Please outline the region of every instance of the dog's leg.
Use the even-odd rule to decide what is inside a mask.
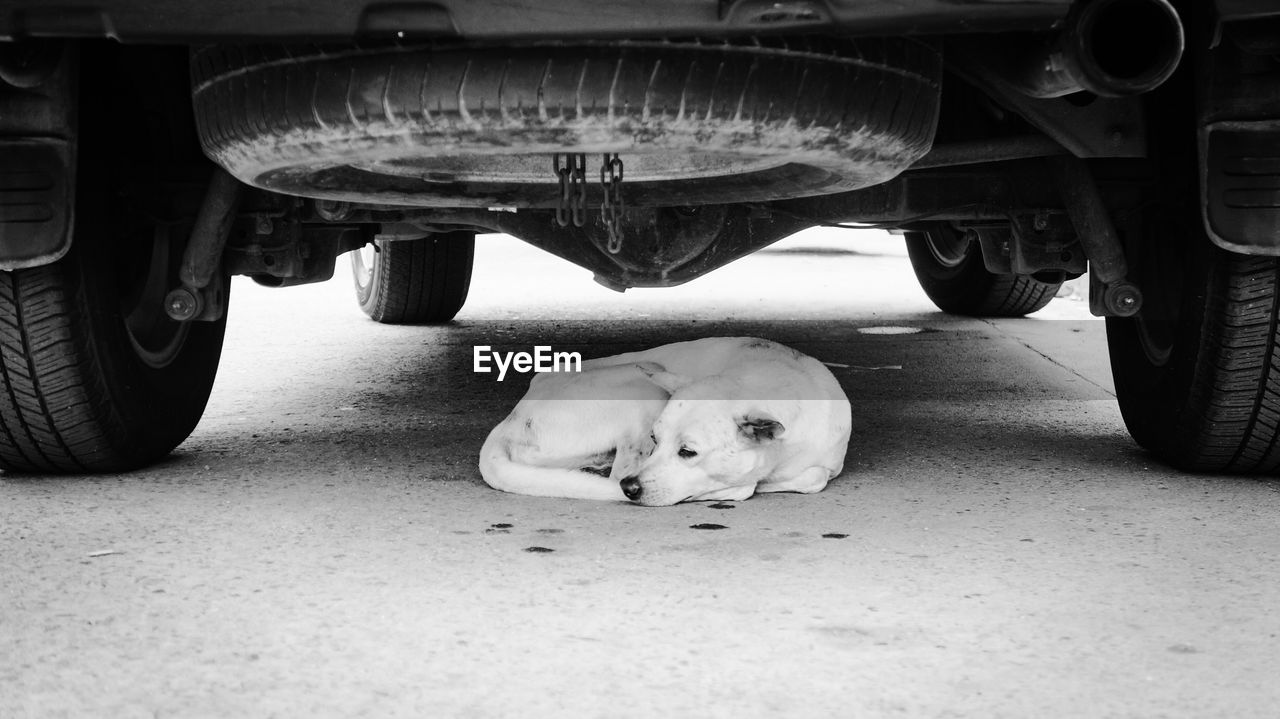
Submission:
[[[513,460],[508,444],[497,436],[499,430],[495,430],[481,449],[479,467],[484,481],[492,487],[504,491],[527,495],[613,501],[627,501],[618,482],[588,471],[555,467],[539,466]]]
[[[534,496],[554,497],[608,501],[627,501],[618,482],[589,472],[509,463],[495,472],[492,466],[488,472],[481,470],[486,482],[495,488],[509,492]]]
[[[602,460],[615,452],[614,431],[607,419],[625,417],[624,409],[635,411],[636,403],[555,401],[542,403],[534,413],[517,411],[493,429],[481,449],[479,467],[483,479],[491,486],[502,491],[537,496],[600,500],[627,501],[618,481],[600,474]]]
[[[816,466],[807,469],[792,478],[779,480],[770,480],[760,483],[755,490],[762,493],[769,492],[785,492],[816,493],[825,488],[831,476],[831,471],[824,467]]]
[[[700,495],[695,499],[698,501],[744,501],[752,496],[757,490],[758,485],[746,485],[742,486],[732,487]],[[762,488],[760,491],[769,491]]]

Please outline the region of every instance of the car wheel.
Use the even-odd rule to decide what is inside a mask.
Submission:
[[[226,320],[183,323],[173,321],[164,313],[164,297],[178,274],[184,237],[169,225],[147,225],[131,236],[108,237],[110,224],[91,198],[78,204],[75,241],[67,255],[52,265],[0,273],[0,468],[12,472],[67,473],[122,471],[142,466],[165,456],[192,432],[206,407],[219,361]],[[79,193],[83,198],[102,191],[83,183]]]
[[[0,470],[28,473],[80,473],[126,471],[157,461],[185,440],[197,425],[210,395],[221,355],[226,320],[176,322],[165,313],[165,294],[179,284],[179,270],[202,190],[212,166],[202,157],[183,153],[175,140],[190,109],[154,89],[186,74],[181,66],[132,63],[111,44],[84,45],[78,98],[74,98],[81,118],[75,137],[74,205],[42,208],[67,215],[74,232],[68,252],[52,264],[0,272]],[[210,302],[226,308],[226,277],[215,277]],[[172,57],[161,50],[150,59]]]
[[[474,255],[474,232],[449,232],[418,240],[377,241],[351,254],[357,300],[362,310],[375,321],[387,324],[423,324],[444,323],[454,318],[464,304],[468,294]]]
[[[938,308],[952,314],[979,317],[1020,317],[1042,309],[1056,296],[1062,282],[1044,282],[1027,275],[991,273],[986,269],[978,243],[971,241],[947,225],[935,225],[926,231],[906,233],[907,249],[914,272],[924,292]]]
[[[1125,424],[1136,441],[1168,463],[1187,470],[1222,472],[1273,473],[1280,467],[1280,305],[1280,259],[1240,255],[1212,246],[1204,231],[1195,201],[1147,209],[1132,243],[1136,280],[1145,297],[1140,311],[1131,318],[1107,318],[1108,345],[1117,396]]]

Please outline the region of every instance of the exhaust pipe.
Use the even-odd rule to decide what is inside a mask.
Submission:
[[[1185,45],[1183,27],[1177,13],[1168,0],[1084,0],[1074,5],[1066,19],[1066,26],[1025,60],[1011,79],[1021,92],[1036,98],[1052,98],[1082,91],[1105,97],[1120,97],[1141,94],[1156,88],[1171,76],[1180,61]]]

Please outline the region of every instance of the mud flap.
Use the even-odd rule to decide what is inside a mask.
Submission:
[[[1211,123],[1202,130],[1201,149],[1205,153],[1201,165],[1201,182],[1205,227],[1214,243],[1226,250],[1249,255],[1280,256],[1280,120],[1226,121]]]
[[[45,265],[60,259],[70,248],[73,226],[76,159],[76,92],[79,55],[78,44],[53,40],[34,40],[7,44],[0,51],[0,271]]]
[[[48,264],[61,258],[70,247],[73,199],[73,156],[69,141],[53,138],[25,139],[0,137],[0,269],[9,270]]]

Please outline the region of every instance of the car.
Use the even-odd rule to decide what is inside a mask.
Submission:
[[[592,271],[598,283],[617,290],[685,283],[805,227],[856,223],[901,231],[923,290],[947,313],[1016,317],[1042,308],[1063,281],[1089,273],[1091,311],[1105,317],[1118,403],[1134,440],[1166,462],[1194,471],[1272,473],[1280,461],[1280,8],[1265,0],[605,0],[509,4],[500,0],[205,0],[0,0],[0,468],[12,472],[114,472],[154,463],[184,440],[200,419],[219,364],[232,274],[282,288],[331,278],[337,256],[351,251],[360,306],[378,322],[446,323],[466,301],[475,233],[506,232]]]

